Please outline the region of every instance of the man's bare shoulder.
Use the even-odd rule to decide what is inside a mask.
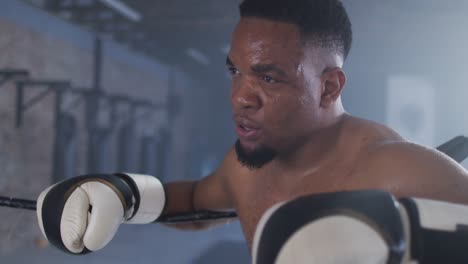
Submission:
[[[468,189],[468,173],[462,166],[444,154],[434,149],[413,143],[402,141],[383,141],[371,148],[359,161],[359,168],[355,171],[367,184],[376,186],[391,192],[398,196],[412,196],[438,199],[456,202],[468,203],[468,195],[465,194]]]
[[[406,171],[411,172],[423,172],[446,173],[453,172],[466,173],[466,170],[458,163],[441,152],[429,147],[406,141],[383,141],[373,147],[369,152],[370,162],[381,165],[383,164],[392,165],[402,165],[400,166],[394,167],[402,172]]]
[[[390,128],[382,124],[373,121],[360,118],[348,115],[345,122],[347,128],[347,132],[351,132],[352,137],[357,137],[364,138],[369,145],[380,144],[381,142],[394,141],[403,141],[403,139],[397,132]]]

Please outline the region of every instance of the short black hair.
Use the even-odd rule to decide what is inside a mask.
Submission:
[[[351,23],[344,7],[340,0],[244,0],[239,7],[241,17],[255,17],[295,24],[299,29],[306,41],[314,41],[321,47],[327,48],[342,55],[345,60],[348,55],[352,42],[352,34]]]

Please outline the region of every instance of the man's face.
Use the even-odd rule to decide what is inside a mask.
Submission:
[[[234,30],[227,66],[232,75],[231,100],[236,128],[239,139],[236,147],[241,149],[236,153],[243,155],[257,155],[270,156],[269,160],[261,159],[263,163],[273,159],[275,155],[287,154],[302,144],[311,133],[317,125],[317,117],[319,113],[321,86],[320,76],[322,69],[314,63],[310,52],[311,48],[304,48],[298,28],[292,24],[256,18],[242,18]],[[264,164],[251,164],[251,167],[260,167]]]

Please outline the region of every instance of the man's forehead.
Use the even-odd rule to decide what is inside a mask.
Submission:
[[[242,18],[237,25],[232,37],[231,49],[230,56],[231,60],[236,61],[236,56],[247,56],[252,60],[273,63],[278,60],[286,59],[292,60],[301,55],[303,46],[300,37],[299,31],[293,24],[258,18]]]

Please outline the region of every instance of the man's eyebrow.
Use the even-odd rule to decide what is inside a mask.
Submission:
[[[276,65],[274,64],[256,64],[251,66],[251,70],[256,73],[259,74],[267,73],[269,72],[273,72],[283,76],[287,76],[286,72],[284,71]]]
[[[276,65],[274,64],[256,64],[252,66],[251,67],[251,71],[258,74],[262,74],[272,72],[276,73],[282,76],[282,77],[286,77],[287,75],[285,71],[284,71]],[[229,57],[228,55],[226,58],[226,65],[229,67],[235,67],[234,63],[233,63]]]

